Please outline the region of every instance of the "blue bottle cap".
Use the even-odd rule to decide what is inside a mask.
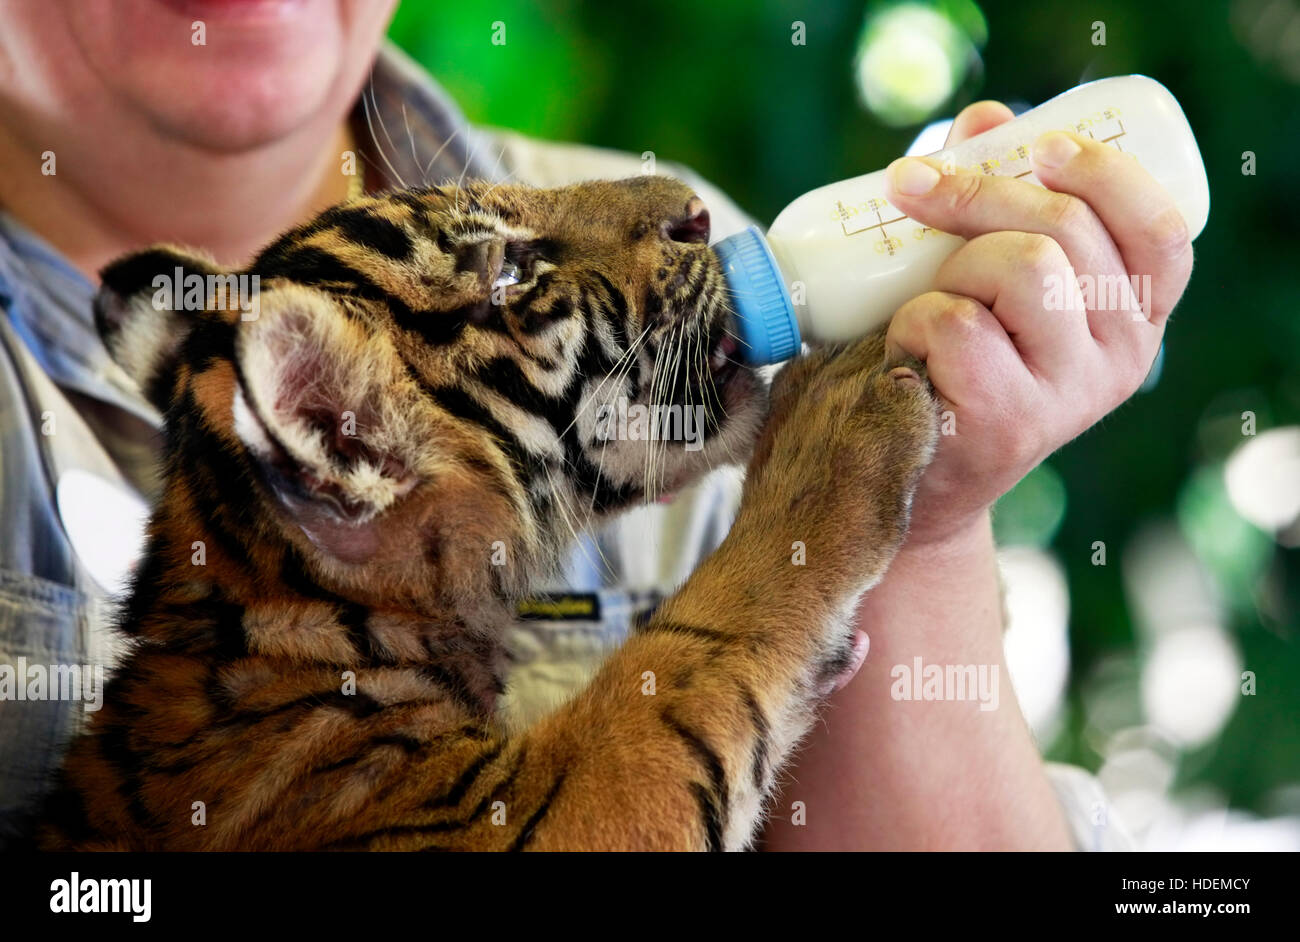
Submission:
[[[751,226],[719,242],[713,248],[722,265],[736,319],[737,332],[743,348],[739,353],[748,364],[756,366],[780,362],[798,354],[802,343],[793,304],[776,261],[766,240],[758,228]]]

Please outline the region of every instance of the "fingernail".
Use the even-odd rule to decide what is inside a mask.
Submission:
[[[889,377],[899,384],[907,384],[919,386],[921,382],[919,375],[911,368],[904,366],[898,366],[889,371]]]
[[[1049,132],[1039,137],[1033,146],[1032,154],[1035,161],[1048,168],[1058,168],[1062,166],[1080,152],[1081,148],[1071,137],[1062,132]]]
[[[900,158],[892,163],[889,168],[890,177],[896,192],[908,196],[921,196],[931,191],[939,182],[941,175],[936,169],[918,159],[910,158]]]

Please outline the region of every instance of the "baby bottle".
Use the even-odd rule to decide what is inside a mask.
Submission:
[[[753,226],[713,246],[726,272],[741,348],[738,352],[751,366],[779,362],[799,353],[801,345],[853,340],[886,322],[904,302],[928,290],[940,265],[965,240],[915,222],[886,201],[883,170],[817,188],[799,197],[780,213],[765,236]],[[1206,174],[1193,134],[1177,101],[1163,85],[1145,76],[1133,75],[1099,80],[1076,87],[1006,123],[935,154],[948,173],[960,169],[1034,180],[1030,163],[1030,146],[1039,135],[1054,129],[1094,137],[1134,156],[1171,194],[1195,239],[1204,227],[1210,207]]]

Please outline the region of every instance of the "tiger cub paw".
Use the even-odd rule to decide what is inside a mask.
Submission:
[[[905,537],[913,493],[922,471],[930,461],[937,441],[937,405],[923,367],[919,362],[891,363],[886,358],[883,332],[845,346],[819,350],[793,361],[779,373],[773,384],[771,413],[756,448],[740,513],[767,531],[806,547],[810,568],[815,562],[826,581],[850,592],[879,579]]]

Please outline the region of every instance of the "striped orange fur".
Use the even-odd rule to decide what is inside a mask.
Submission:
[[[399,191],[342,205],[274,242],[240,275],[260,278],[256,316],[205,291],[199,310],[177,310],[166,279],[224,275],[207,258],[164,246],[120,259],[105,271],[95,313],[109,348],[166,416],[165,486],[119,626],[132,643],[86,733],[74,743],[46,813],[44,847],[92,849],[739,849],[751,844],[780,770],[812,720],[822,689],[848,658],[852,602],[880,577],[904,535],[912,489],[935,444],[935,403],[915,368],[888,368],[881,337],[802,358],[780,373],[770,398],[758,376],[731,358],[726,290],[708,242],[707,212],[687,187],[662,177],[544,189],[486,184]],[[495,712],[505,679],[502,634],[517,601],[550,572],[576,530],[753,453],[740,513],[726,542],[607,660],[587,689],[527,730],[507,729]],[[634,403],[701,407],[707,434],[699,452],[672,441],[609,440],[596,425],[597,407],[619,395]],[[792,564],[793,541],[806,545],[807,565]]]

